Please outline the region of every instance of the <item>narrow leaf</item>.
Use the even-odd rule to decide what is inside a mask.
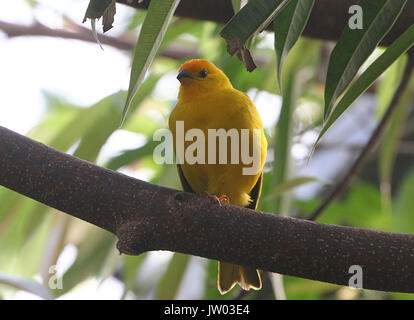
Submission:
[[[414,80],[412,79],[401,96],[392,117],[387,131],[382,141],[379,156],[379,169],[381,184],[381,191],[383,200],[383,204],[389,208],[391,204],[391,183],[394,161],[395,161],[396,153],[400,144],[400,141],[405,125],[407,119],[408,111],[414,96]],[[405,66],[407,59],[401,59],[399,64]]]
[[[131,150],[126,150],[121,154],[111,159],[106,166],[108,168],[112,170],[116,170],[146,156],[152,155],[155,147],[160,143],[157,141],[153,141],[151,140],[143,146],[139,148]]]
[[[272,163],[273,167],[264,180],[262,195],[264,199],[268,193],[273,191],[275,187],[282,184],[289,179],[291,159],[291,150],[293,130],[293,113],[297,104],[297,99],[301,94],[307,81],[300,76],[300,70],[314,64],[320,52],[320,43],[306,38],[301,38],[292,49],[291,54],[287,57],[283,71],[282,78],[284,85],[282,92],[283,99],[282,108],[275,130],[273,142],[270,146],[275,152],[275,158]],[[269,211],[267,212],[287,213],[289,204],[289,194],[284,194],[273,201],[259,203],[260,210]],[[308,53],[303,56],[303,52]]]
[[[360,4],[363,14],[363,29],[351,29],[348,24],[344,30],[330,57],[326,81],[325,92],[325,102],[324,119],[328,118],[338,97],[343,93],[355,76],[362,65],[376,47],[381,40],[388,32],[400,14],[407,0],[361,0]]]
[[[314,177],[298,177],[288,180],[281,184],[276,186],[273,190],[269,192],[267,196],[263,200],[267,201],[281,195],[282,193],[293,189],[297,187],[308,183],[315,182],[322,182],[326,184],[330,184],[330,182],[322,180],[318,178]]]
[[[401,56],[398,60],[394,62],[391,66],[384,74],[383,78],[378,85],[376,91],[377,102],[376,111],[376,118],[378,119],[382,118],[383,115],[391,102],[393,97],[401,82],[403,76],[407,61],[406,56]]]
[[[177,6],[178,6],[179,0],[151,0],[148,8],[146,17],[142,26],[135,50],[132,65],[128,94],[121,121],[121,127],[124,122],[128,111],[134,98],[138,91],[144,79],[145,74],[153,60],[164,36],[170,21]]]
[[[281,86],[281,76],[283,64],[290,50],[298,40],[305,27],[314,4],[315,0],[291,0],[285,7],[280,10],[274,21],[275,39],[275,47],[277,59],[278,81],[280,88]]]
[[[400,184],[398,192],[396,193],[393,211],[392,221],[393,229],[399,232],[403,233],[410,234],[414,233],[414,221],[413,217],[414,197],[413,198],[414,190],[414,171],[412,168],[410,171],[406,172]]]
[[[383,72],[387,69],[403,54],[412,46],[414,45],[414,25],[413,25],[407,30],[385,50],[383,54],[373,62],[361,76],[353,83],[349,89],[341,99],[333,111],[324,125],[313,147],[312,154],[317,144],[325,133],[330,127],[356,99],[368,89]]]
[[[174,255],[172,258],[167,271],[162,278],[157,288],[157,299],[162,300],[171,300],[175,298],[178,292],[179,287],[183,278],[185,271],[189,261],[190,256],[185,254],[179,253],[174,253]]]
[[[95,40],[98,44],[103,51],[103,47],[99,39],[96,28],[96,19],[91,19],[91,23],[92,33]]]
[[[145,253],[138,256],[125,256],[124,259],[124,266],[123,271],[124,281],[124,290],[123,294],[122,299],[125,299],[126,295],[127,295],[128,291],[133,290],[134,287],[137,274],[143,262],[147,256]]]

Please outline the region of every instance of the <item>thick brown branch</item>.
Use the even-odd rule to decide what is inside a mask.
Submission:
[[[333,283],[347,285],[350,276],[348,272],[350,265],[360,265],[363,270],[363,288],[389,291],[414,292],[414,236],[323,224],[265,213],[228,205],[218,206],[215,200],[154,185],[94,165],[58,151],[0,126],[0,184],[52,207],[89,222],[116,234],[119,239],[118,247],[121,252],[129,254],[139,254],[148,250],[170,250],[255,267],[273,272]]]

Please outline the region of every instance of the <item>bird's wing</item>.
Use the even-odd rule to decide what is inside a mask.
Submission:
[[[180,164],[177,164],[177,167],[180,180],[183,190],[187,192],[195,193],[195,192],[190,185],[184,175],[182,168],[181,168]]]
[[[249,195],[250,195],[252,202],[246,207],[254,210],[256,210],[256,209],[258,205],[258,201],[261,193],[263,182],[263,171],[262,171],[255,185],[251,191]]]

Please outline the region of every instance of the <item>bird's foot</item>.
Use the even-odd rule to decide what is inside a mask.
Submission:
[[[229,203],[230,200],[228,196],[226,195],[222,195],[219,197],[216,196],[217,200],[221,203],[220,204],[224,201],[228,203]]]
[[[217,195],[212,195],[207,192],[204,193],[208,196],[206,197],[212,198],[218,202],[219,206],[222,206],[222,202],[227,202],[228,204],[230,200],[228,196],[226,195],[222,195],[219,197],[215,196]]]

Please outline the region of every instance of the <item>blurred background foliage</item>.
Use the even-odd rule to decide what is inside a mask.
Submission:
[[[180,189],[176,168],[172,165],[158,165],[154,163],[152,153],[156,143],[151,139],[155,130],[167,127],[168,116],[175,103],[179,84],[175,79],[176,71],[185,60],[192,58],[205,58],[213,62],[226,73],[235,87],[249,94],[262,116],[270,146],[264,179],[265,183],[259,210],[306,218],[321,202],[334,181],[338,180],[349,167],[370,136],[389,97],[389,85],[401,71],[395,63],[333,126],[319,145],[308,164],[308,157],[323,123],[324,103],[324,82],[332,43],[302,38],[298,41],[285,62],[284,78],[293,91],[283,97],[278,85],[272,32],[261,32],[249,44],[258,68],[250,74],[237,58],[228,55],[225,42],[219,35],[223,25],[174,17],[157,54],[129,111],[129,115],[121,130],[119,125],[126,98],[127,79],[123,80],[121,92],[114,85],[112,93],[89,105],[78,104],[71,94],[71,88],[64,94],[49,88],[42,90],[42,107],[31,128],[23,128],[21,133],[57,149],[114,170],[164,186]],[[279,287],[273,276],[265,274],[263,291],[245,293],[236,289],[221,297],[216,288],[217,262],[177,253],[151,252],[137,256],[119,255],[116,249],[116,238],[107,232],[4,188],[0,186],[0,298],[30,298],[189,299],[273,299],[278,290],[288,299],[412,299],[414,295],[360,290],[286,276]],[[399,131],[391,142],[394,148],[381,148],[371,156],[354,181],[339,200],[333,202],[318,220],[319,222],[403,233],[414,233],[414,168],[413,164],[414,148],[412,96],[404,104],[403,122],[398,122]],[[73,15],[68,15],[69,2],[39,1],[20,1],[31,23],[38,21],[53,29],[60,26],[76,33],[86,32],[78,24],[82,19],[88,1],[71,1]],[[118,5],[114,28],[106,35],[134,43],[147,12]],[[114,74],[112,70],[95,77],[93,68],[79,71],[77,77],[87,77],[90,87],[101,87]],[[93,55],[107,55],[108,50],[121,51],[124,59],[131,59],[133,51],[103,42],[103,51],[94,43],[88,43],[88,50],[93,47]],[[26,59],[30,59],[30,46],[36,45],[37,37],[8,37],[0,32],[0,48],[10,46],[15,41],[28,42]],[[381,170],[381,162],[391,158],[393,164],[388,174]],[[76,40],[59,40],[71,43],[74,50],[83,50],[85,45]],[[9,112],[10,105],[0,105],[0,118]],[[10,116],[0,124],[13,129]],[[89,95],[88,86],[73,95]],[[61,288],[49,290],[51,283],[60,284]],[[279,148],[277,142],[282,136],[285,144]],[[272,171],[274,161],[283,165]],[[380,47],[372,54],[377,56],[384,50]],[[281,113],[282,106],[291,110],[286,114]],[[54,38],[46,38],[53,45],[58,44]],[[125,139],[130,141],[128,147],[124,147]],[[278,181],[288,181],[282,187]],[[55,265],[57,273],[49,268]],[[51,67],[43,64],[43,70]]]

